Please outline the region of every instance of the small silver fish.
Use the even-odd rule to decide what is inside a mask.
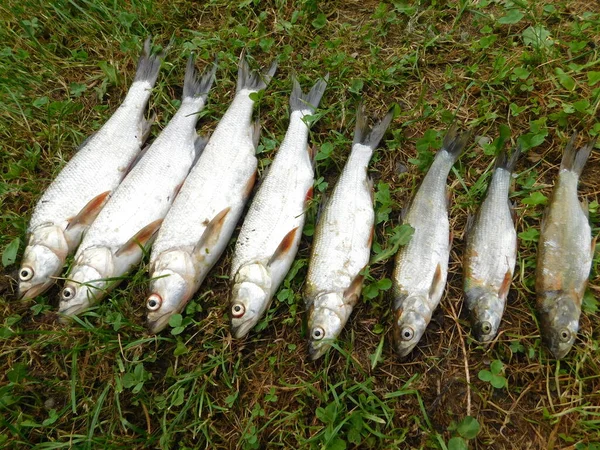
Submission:
[[[252,114],[254,105],[253,94],[265,88],[276,71],[275,61],[266,73],[251,72],[243,55],[239,64],[237,91],[234,99],[213,133],[199,162],[186,180],[176,201],[166,218],[154,244],[150,259],[150,294],[146,300],[148,327],[152,333],[158,333],[167,326],[171,316],[180,312],[199,288],[205,277],[223,253],[241,215],[255,183],[257,167],[256,151],[260,129],[257,122],[252,124]]]
[[[151,54],[151,42],[147,40],[138,64],[135,78],[123,102],[101,129],[84,141],[77,152],[61,171],[42,196],[35,208],[28,229],[29,238],[19,272],[19,298],[29,299],[41,294],[53,285],[63,269],[66,258],[76,250],[83,235],[127,173],[128,169],[140,153],[141,147],[149,133],[152,121],[144,120],[144,112],[160,68],[162,54]]]
[[[198,136],[194,127],[199,117],[198,112],[204,108],[207,96],[214,79],[216,64],[199,80],[196,75],[194,60],[190,57],[187,67],[181,104],[177,112],[119,186],[111,198],[86,233],[75,256],[75,262],[61,295],[59,312],[67,316],[75,315],[106,296],[109,290],[115,287],[126,273],[142,261],[143,249],[149,247],[182,184],[206,143],[206,139]]]
[[[513,208],[508,199],[512,173],[521,151],[518,147],[509,159],[504,149],[498,157],[486,197],[474,219],[469,219],[466,236],[467,243],[464,258],[464,287],[466,303],[470,311],[473,325],[473,331],[477,339],[482,342],[490,342],[496,336],[505,307],[506,299],[509,291],[516,262],[517,248],[517,238]]]
[[[442,145],[410,205],[403,221],[414,229],[414,233],[408,244],[400,248],[396,256],[393,278],[394,311],[393,336],[395,350],[399,356],[403,357],[409,354],[422,337],[435,309],[439,304],[446,283],[451,242],[449,229],[447,179],[450,170],[462,152],[469,137],[468,133],[458,135],[455,125],[448,131]]]
[[[237,338],[242,338],[254,327],[267,310],[273,297],[293,263],[297,251],[305,220],[306,203],[312,196],[314,177],[314,161],[312,153],[307,143],[309,131],[305,116],[315,113],[325,89],[328,76],[316,83],[308,94],[304,96],[297,80],[293,80],[293,89],[290,100],[291,113],[288,131],[253,200],[244,220],[235,248],[231,272],[233,283],[231,299],[231,321],[233,334]]]
[[[574,144],[577,135],[573,135],[564,152],[557,181],[554,187],[550,203],[546,209],[542,223],[538,249],[536,276],[537,307],[539,312],[543,337],[555,358],[561,359],[570,351],[578,333],[582,299],[588,282],[596,241],[591,239],[591,228],[589,224],[587,204],[581,205],[578,200],[577,189],[579,178],[592,149],[595,144],[595,140],[577,151]]]
[[[371,131],[368,126],[364,114],[363,107],[358,108],[355,133],[351,153],[329,200],[323,210],[316,226],[304,293],[304,297],[308,312],[309,352],[310,359],[315,360],[324,354],[343,329],[360,295],[364,276],[361,273],[369,261],[374,229],[373,185],[367,173],[368,165],[373,153],[386,131],[393,117],[391,110]]]

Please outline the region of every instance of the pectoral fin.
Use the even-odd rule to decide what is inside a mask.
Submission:
[[[140,247],[147,248],[151,245],[164,219],[158,219],[145,226],[139,231],[120,248],[116,251],[115,256],[119,257],[125,254],[140,250]]]
[[[277,261],[283,257],[292,249],[296,236],[299,227],[296,227],[286,234],[277,248],[275,252],[268,262],[269,267],[270,266],[277,262]]]
[[[429,298],[432,298],[437,291],[441,288],[443,289],[443,286],[439,286],[442,284],[442,271],[441,266],[438,262],[438,264],[435,271],[432,282],[429,292]]]
[[[592,239],[591,246],[591,258],[593,259],[595,254],[595,250],[598,236],[596,236]]]
[[[198,261],[201,261],[204,257],[217,242],[221,233],[222,228],[226,217],[230,211],[231,207],[227,207],[217,214],[207,225],[200,239],[194,248],[193,253],[192,253]]]
[[[360,296],[364,279],[364,275],[362,275],[362,270],[354,279],[348,288],[344,292],[344,301],[352,306],[354,306]]]
[[[89,226],[95,219],[105,204],[108,200],[111,191],[106,191],[90,200],[78,214],[69,220],[69,223],[66,229],[68,230],[76,227],[77,226]]]
[[[500,287],[499,293],[499,297],[502,298],[506,298],[510,289],[510,288],[512,281],[512,273],[509,269],[506,273],[502,283]]]
[[[257,175],[257,171],[255,171],[248,180],[248,181],[245,187],[244,194],[245,198],[248,198],[251,194],[256,181]]]

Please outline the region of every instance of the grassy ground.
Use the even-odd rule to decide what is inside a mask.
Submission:
[[[553,361],[541,343],[534,308],[533,278],[539,223],[568,135],[578,129],[587,138],[600,132],[597,118],[600,95],[600,10],[596,2],[563,0],[556,2],[470,0],[462,1],[237,1],[132,0],[123,8],[116,2],[95,0],[7,1],[0,4],[0,248],[5,272],[0,289],[0,445],[9,448],[384,448],[600,448],[600,369],[598,319],[599,261],[596,255],[577,343],[564,362]],[[307,362],[301,293],[314,220],[312,209],[295,267],[261,325],[243,342],[231,339],[227,313],[228,266],[232,245],[185,313],[181,326],[151,337],[143,326],[146,277],[142,269],[72,327],[56,323],[57,289],[31,303],[13,300],[10,276],[23,251],[26,226],[35,202],[81,141],[99,127],[118,105],[131,81],[143,38],[151,33],[160,44],[174,39],[149,107],[159,115],[154,137],[175,112],[181,92],[186,55],[196,50],[199,68],[220,56],[218,78],[200,126],[212,130],[233,96],[237,57],[244,48],[262,65],[279,55],[281,68],[257,108],[263,127],[260,151],[261,169],[268,165],[285,132],[291,73],[297,73],[305,88],[329,71],[331,79],[311,139],[318,147],[318,194],[334,182],[348,154],[358,98],[364,98],[369,114],[380,116],[395,102],[399,112],[373,161],[378,220],[371,277],[336,349],[316,363]],[[390,307],[388,284],[393,264],[388,251],[398,230],[400,208],[407,203],[453,118],[474,130],[475,139],[451,175],[453,246],[447,291],[424,338],[406,362],[397,360],[389,347]],[[482,197],[500,135],[514,144],[519,136],[527,153],[518,166],[515,191],[520,239],[518,267],[499,337],[487,348],[473,342],[461,294],[463,234],[467,213],[473,212]],[[591,156],[579,190],[589,200],[594,234],[600,232],[600,151]]]

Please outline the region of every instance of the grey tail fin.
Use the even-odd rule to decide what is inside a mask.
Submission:
[[[316,82],[311,89],[308,94],[304,95],[299,83],[295,77],[293,77],[293,88],[290,100],[290,106],[292,111],[308,110],[312,113],[314,113],[318,106],[326,88],[329,77],[328,73],[323,78]]]
[[[522,149],[519,144],[512,152],[509,158],[508,152],[504,148],[496,158],[495,164],[495,168],[500,168],[505,170],[511,173],[513,172],[517,162],[522,153]]]
[[[204,150],[209,140],[210,136],[211,135],[197,135],[194,141],[195,156],[194,159],[193,163],[190,169],[190,172],[192,169],[196,164]]]
[[[443,141],[442,150],[446,151],[453,159],[455,162],[458,159],[465,147],[468,140],[469,140],[471,133],[469,132],[459,133],[457,124],[453,124],[448,130],[445,136]],[[438,152],[439,155],[443,152]]]
[[[575,148],[575,144],[577,133],[573,133],[571,138],[564,151],[561,163],[561,170],[568,170],[573,172],[580,176],[589,156],[596,142],[595,138],[586,145],[578,150]]]
[[[206,97],[211,88],[214,81],[217,68],[217,61],[214,62],[211,67],[207,68],[202,76],[199,79],[195,66],[195,57],[192,53],[189,58],[187,64],[185,75],[182,99],[189,98]]]
[[[369,147],[375,149],[384,135],[393,118],[393,109],[390,109],[386,116],[382,119],[371,129],[368,125],[364,110],[364,106],[361,102],[357,111],[356,124],[354,136],[353,145],[357,144],[361,144]]]
[[[145,40],[142,54],[138,62],[134,82],[142,82],[144,81],[154,85],[158,76],[161,64],[161,61],[165,54],[165,50],[157,53],[152,51],[152,47],[151,38],[149,37]]]
[[[241,54],[239,63],[237,87],[236,92],[238,92],[243,89],[246,89],[255,91],[259,91],[265,88],[271,80],[277,68],[277,60],[275,59],[267,70],[262,72],[258,71],[251,71],[244,53]]]

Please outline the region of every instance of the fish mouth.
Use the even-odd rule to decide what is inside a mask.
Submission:
[[[153,334],[157,334],[163,330],[168,326],[170,317],[176,312],[167,312],[153,319],[147,318],[147,328],[149,332]]]
[[[308,357],[310,361],[314,361],[318,359],[325,354],[329,347],[328,345],[318,345],[313,342],[314,341],[309,341],[308,350]]]
[[[237,325],[231,324],[233,336],[237,339],[241,339],[245,337],[254,326],[255,326],[256,322],[252,320],[246,320],[246,321],[236,324]]]
[[[60,316],[59,318],[59,322],[64,324],[72,322],[73,315],[74,316],[88,308],[89,304],[85,303],[79,303],[71,305],[65,308],[59,308],[58,312]]]
[[[25,289],[19,288],[18,296],[18,300],[29,300],[34,298],[43,293],[51,287],[52,283],[42,283],[34,285],[30,287]]]

